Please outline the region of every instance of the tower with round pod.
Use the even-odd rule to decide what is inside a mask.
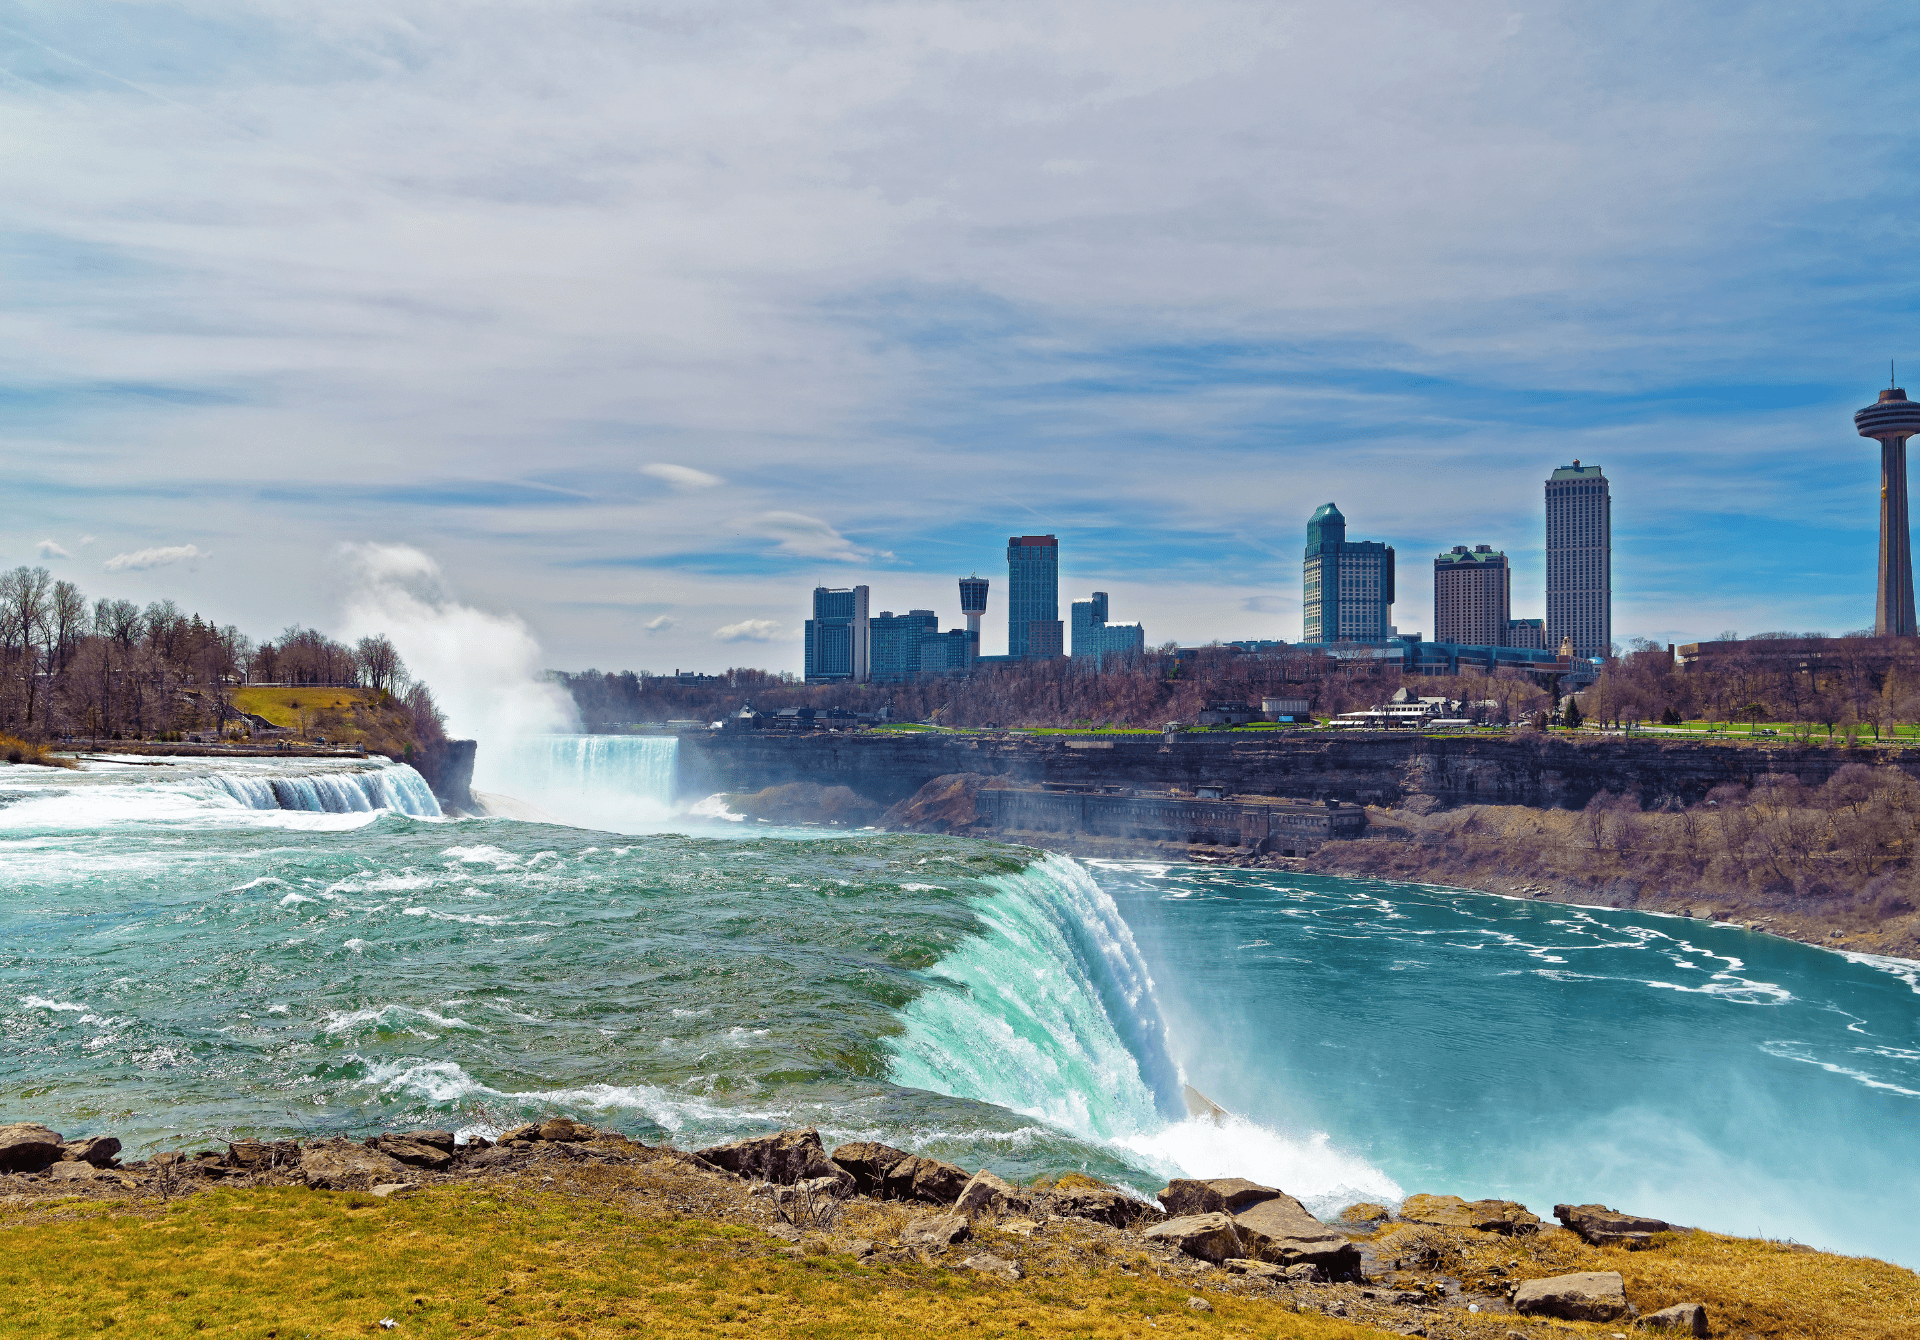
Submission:
[[[1908,401],[1903,389],[1893,387],[1881,392],[1877,402],[1858,411],[1854,418],[1859,435],[1878,440],[1881,448],[1880,535],[1877,597],[1874,628],[1877,636],[1915,636],[1916,622],[1908,506],[1906,451],[1907,438],[1920,431],[1920,404]]]
[[[987,610],[989,579],[978,578],[977,574],[959,580],[961,610],[966,620],[969,637],[976,657],[980,654],[979,649],[982,618]]]

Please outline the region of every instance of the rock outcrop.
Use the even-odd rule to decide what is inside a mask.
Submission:
[[[1111,1188],[1097,1187],[1075,1187],[1052,1192],[1046,1200],[1048,1210],[1056,1216],[1081,1218],[1119,1228],[1133,1228],[1142,1223],[1156,1222],[1166,1218],[1162,1211]]]
[[[930,779],[910,797],[892,805],[877,823],[884,830],[969,836],[979,833],[988,820],[977,803],[978,792],[990,779],[977,773],[951,773]]]
[[[1592,1246],[1624,1246],[1632,1251],[1652,1246],[1654,1235],[1671,1231],[1673,1226],[1662,1220],[1622,1213],[1599,1204],[1587,1204],[1578,1206],[1558,1205],[1554,1207],[1554,1216]]]
[[[1247,1256],[1241,1234],[1233,1218],[1222,1211],[1171,1218],[1147,1229],[1142,1235],[1145,1240],[1169,1245],[1187,1255],[1219,1265],[1229,1260]]]
[[[62,1142],[61,1148],[61,1160],[80,1162],[103,1168],[115,1167],[122,1145],[118,1138],[97,1136]]]
[[[1608,1322],[1627,1315],[1627,1304],[1622,1276],[1617,1272],[1580,1272],[1548,1278],[1528,1280],[1520,1284],[1512,1300],[1514,1310],[1524,1316],[1540,1316],[1579,1321]]]
[[[982,1169],[970,1179],[953,1204],[957,1213],[972,1215],[993,1210],[1022,1214],[1028,1213],[1032,1207],[1030,1198],[990,1171]]]
[[[806,1128],[752,1137],[697,1151],[698,1156],[717,1167],[744,1177],[786,1185],[822,1177],[843,1181],[850,1191],[854,1185],[854,1177],[827,1157],[816,1129]]]
[[[1157,1194],[1169,1214],[1182,1218],[1219,1212],[1231,1216],[1244,1241],[1248,1256],[1285,1266],[1309,1264],[1331,1278],[1345,1278],[1360,1270],[1360,1252],[1346,1237],[1323,1224],[1297,1200],[1279,1189],[1238,1178],[1216,1179],[1174,1179]]]
[[[1466,1228],[1512,1236],[1537,1232],[1542,1221],[1518,1202],[1494,1199],[1466,1201],[1457,1196],[1417,1194],[1407,1198],[1400,1207],[1399,1217],[1405,1221],[1447,1227]]]
[[[907,1152],[879,1142],[862,1141],[844,1144],[832,1150],[831,1161],[853,1176],[857,1192],[878,1197],[882,1192],[886,1171],[911,1156]]]
[[[902,1231],[900,1238],[902,1245],[909,1248],[935,1248],[946,1247],[971,1237],[971,1228],[966,1217],[957,1213],[926,1217],[915,1221]]]
[[[15,1123],[0,1127],[0,1171],[19,1172],[37,1172],[62,1159],[62,1137],[51,1129],[34,1123]]]
[[[402,1164],[382,1153],[344,1139],[332,1139],[307,1144],[302,1153],[299,1169],[303,1181],[311,1188],[342,1191],[370,1191],[375,1184],[405,1181],[405,1169]]]
[[[965,1188],[971,1178],[962,1168],[939,1160],[911,1155],[885,1170],[882,1182],[882,1195],[889,1199],[914,1200],[941,1205],[951,1205]]]

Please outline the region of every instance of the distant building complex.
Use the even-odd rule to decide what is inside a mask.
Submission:
[[[1576,458],[1571,466],[1555,469],[1546,483],[1546,644],[1553,648],[1570,639],[1575,658],[1604,658],[1611,655],[1611,488],[1600,466],[1582,466]]]
[[[1072,625],[1071,656],[1076,659],[1092,658],[1098,665],[1110,657],[1137,655],[1145,650],[1144,627],[1138,623],[1112,623],[1108,622],[1109,598],[1106,592],[1093,592],[1089,600],[1073,602],[1071,607]]]
[[[1395,555],[1392,547],[1376,542],[1351,542],[1346,539],[1346,519],[1331,501],[1318,509],[1309,521],[1303,570],[1304,642],[1382,642],[1391,635],[1390,610],[1395,598]]]

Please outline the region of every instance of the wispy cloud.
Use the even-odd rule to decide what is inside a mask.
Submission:
[[[646,622],[643,626],[648,633],[657,633],[674,628],[678,624],[678,620],[666,615],[660,615]]]
[[[764,619],[749,619],[715,629],[712,636],[720,642],[751,642],[764,643],[782,640],[798,635],[787,631],[779,621]]]
[[[137,571],[210,557],[211,553],[191,544],[177,546],[155,547],[117,554],[105,561],[104,568],[110,572]]]
[[[71,556],[69,552],[52,538],[40,540],[35,547],[39,557],[43,559],[66,558]]]
[[[724,482],[720,477],[683,465],[668,463],[653,463],[640,467],[641,473],[657,478],[683,488],[704,488],[716,486]]]
[[[782,552],[802,558],[847,562],[858,562],[877,557],[890,558],[891,553],[881,553],[856,545],[824,520],[797,512],[773,510],[748,519],[744,524],[750,532],[774,541]]]

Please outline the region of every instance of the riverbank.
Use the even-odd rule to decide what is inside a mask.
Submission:
[[[1251,1334],[1308,1340],[1379,1333],[1498,1340],[1514,1331],[1603,1336],[1674,1305],[1700,1304],[1709,1335],[1891,1340],[1920,1327],[1920,1278],[1900,1267],[1778,1243],[1666,1227],[1613,1242],[1619,1222],[1570,1212],[1579,1232],[1541,1223],[1513,1204],[1410,1196],[1395,1220],[1378,1207],[1351,1207],[1354,1222],[1318,1225],[1281,1192],[1239,1181],[1175,1182],[1159,1193],[1184,1219],[1070,1175],[1019,1188],[923,1158],[873,1171],[899,1151],[868,1143],[841,1147],[829,1161],[810,1132],[784,1132],[690,1154],[557,1119],[456,1146],[448,1132],[396,1133],[355,1142],[236,1142],[223,1150],[118,1163],[101,1143],[37,1172],[0,1176],[0,1271],[9,1300],[0,1336],[82,1334],[117,1327],[139,1334],[625,1335],[1050,1335]],[[1622,1300],[1540,1310],[1529,1300],[1573,1274]],[[1222,1256],[1222,1235],[1251,1256]],[[1308,1259],[1357,1263],[1356,1269],[1309,1265]]]

